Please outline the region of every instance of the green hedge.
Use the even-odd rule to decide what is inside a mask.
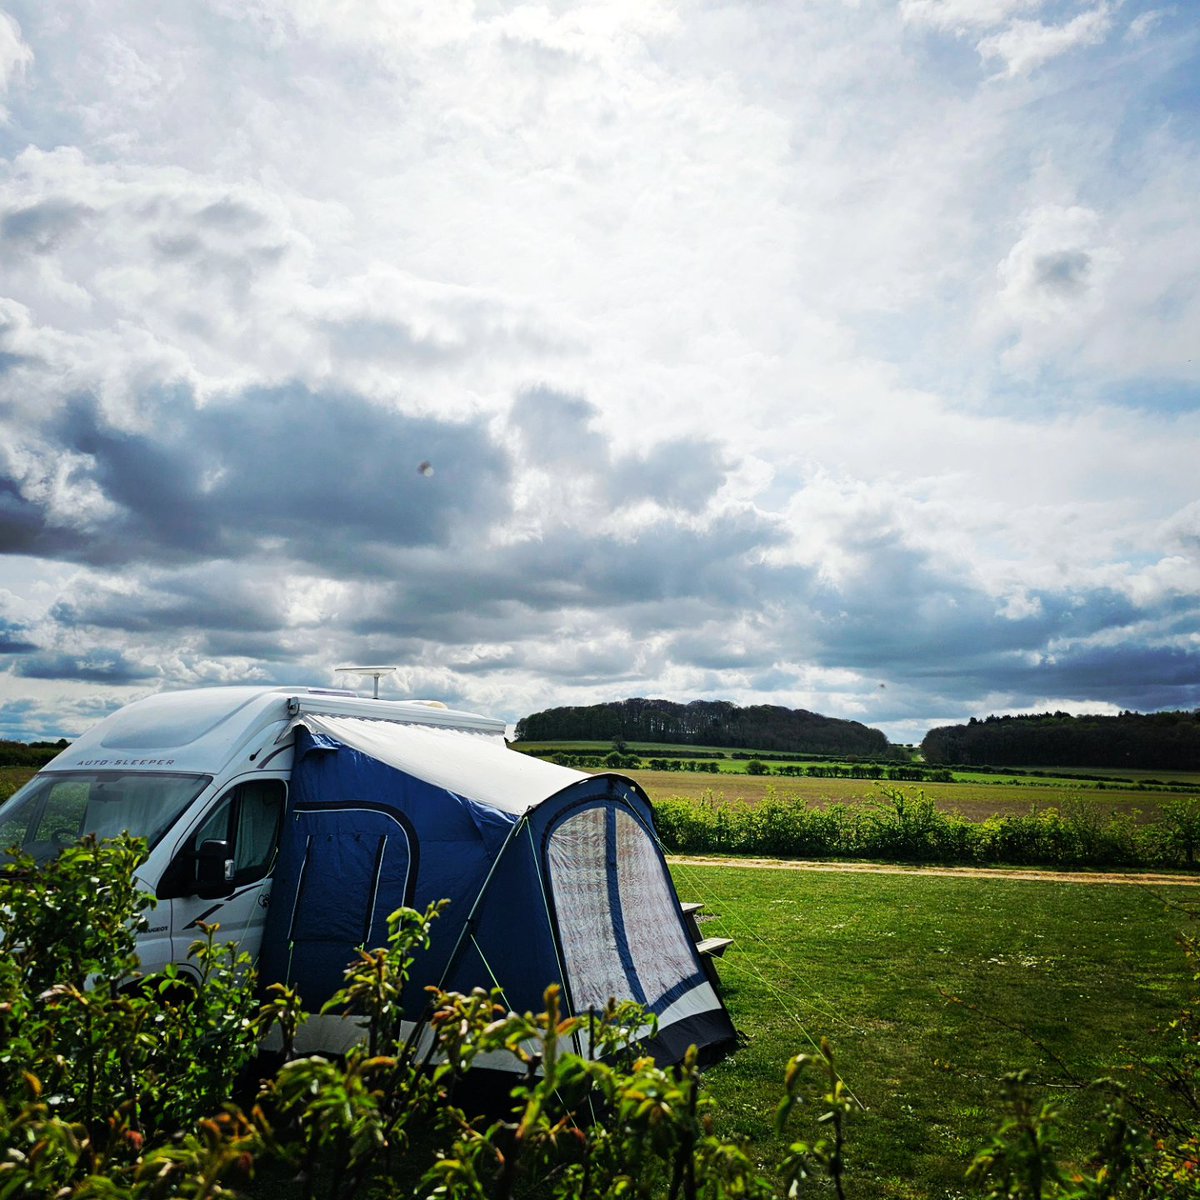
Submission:
[[[772,796],[755,805],[709,797],[697,801],[674,798],[657,802],[655,810],[658,833],[665,848],[671,852],[838,858],[937,863],[1059,866],[1191,867],[1200,848],[1200,800],[1185,799],[1165,804],[1160,820],[1139,826],[1126,816],[1102,814],[1085,801],[1071,802],[1060,808],[1033,809],[1026,815],[995,816],[979,823],[940,809],[922,792],[881,786],[879,800],[867,805],[815,807],[803,799]]]

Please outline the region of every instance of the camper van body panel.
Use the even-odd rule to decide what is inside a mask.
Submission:
[[[503,745],[503,722],[423,702],[362,699],[352,692],[324,689],[236,686],[157,694],[129,703],[81,735],[0,808],[0,821],[27,790],[50,780],[64,784],[102,779],[132,779],[149,789],[155,780],[171,781],[190,776],[207,782],[152,842],[148,857],[136,873],[139,886],[158,899],[137,946],[143,972],[152,973],[175,961],[185,974],[197,974],[187,952],[203,932],[199,924],[219,924],[218,941],[236,941],[253,959],[258,957],[270,899],[272,862],[262,874],[219,895],[202,895],[163,885],[185,873],[202,835],[227,799],[243,784],[272,780],[286,790],[293,765],[294,726],[307,706],[324,713],[346,713],[392,723],[431,725],[469,730]]]
[[[150,974],[175,961],[185,974],[197,975],[187,951],[203,933],[199,923],[219,925],[219,941],[236,941],[254,958],[259,952],[269,893],[269,869],[225,894],[201,896],[183,886],[162,889],[163,882],[194,872],[193,843],[243,780],[268,778],[285,790],[291,766],[291,745],[275,745],[289,727],[288,699],[298,691],[255,687],[231,687],[161,694],[133,702],[98,723],[48,764],[39,775],[63,780],[113,777],[149,780],[184,775],[204,776],[209,782],[156,840],[137,874],[138,885],[157,898],[137,947],[143,971]]]

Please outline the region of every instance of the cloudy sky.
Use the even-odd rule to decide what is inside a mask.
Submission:
[[[970,715],[1051,708],[1104,712],[1200,706],[1200,11],[1191,0],[203,0],[0,0],[0,737],[70,736],[122,702],[159,689],[250,681],[331,685],[343,663],[399,663],[383,694],[436,697],[512,719],[543,707],[641,695],[778,703],[861,720],[902,741]]]

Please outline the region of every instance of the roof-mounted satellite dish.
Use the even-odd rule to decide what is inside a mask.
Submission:
[[[396,671],[399,667],[392,665],[384,665],[382,666],[348,666],[335,668],[335,672],[365,675],[372,675],[374,682],[373,698],[379,699],[379,679]]]

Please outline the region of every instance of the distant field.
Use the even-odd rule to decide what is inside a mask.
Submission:
[[[1001,769],[957,770],[953,772],[955,782],[1018,786],[1033,785],[1042,780],[1048,788],[1068,785],[1081,790],[1107,790],[1113,786],[1112,781],[1145,782],[1152,786],[1181,785],[1180,792],[1200,787],[1200,771],[1122,769],[1117,767],[1048,767],[1028,766],[1005,771]],[[745,775],[750,758],[760,757],[771,774],[779,775],[782,767],[812,768],[825,766],[847,771],[855,765],[844,759],[812,755],[789,758],[776,751],[765,751],[735,747],[709,747],[672,744],[627,743],[625,753],[645,759],[653,757],[714,760],[721,775]],[[558,743],[520,743],[517,748],[524,752],[536,752],[543,757],[553,754],[580,757],[603,757],[613,751],[612,741],[573,741]],[[914,761],[911,765],[928,771],[945,770],[937,765]],[[901,767],[910,764],[881,762],[881,767]],[[790,780],[801,777],[782,775],[781,779]]]
[[[1102,776],[1113,778],[1128,779],[1135,782],[1139,780],[1158,780],[1165,783],[1176,782],[1200,785],[1200,771],[1185,771],[1163,768],[1154,770],[1084,767],[1030,767],[1021,769],[1028,771],[1037,770],[1046,775],[1071,777],[1081,775]]]
[[[682,859],[672,867],[681,898],[703,902],[712,917],[703,932],[736,939],[719,966],[728,1006],[748,1044],[707,1074],[720,1132],[748,1139],[752,1155],[776,1161],[782,1144],[770,1124],[786,1059],[828,1035],[840,1070],[861,1104],[848,1119],[848,1195],[898,1199],[962,1196],[962,1172],[998,1123],[1001,1079],[1006,1070],[1031,1069],[1039,1101],[1051,1100],[1063,1110],[1066,1153],[1078,1164],[1099,1141],[1088,1129],[1097,1116],[1098,1097],[1076,1084],[1155,1055],[1161,1042],[1151,1030],[1163,1027],[1188,995],[1188,967],[1174,939],[1190,922],[1165,902],[1194,905],[1195,890],[981,879],[937,875],[831,874],[695,865]],[[817,1135],[811,1107],[799,1111],[792,1137]]]
[[[1156,790],[1152,792],[1108,786],[1103,792],[1080,785],[1019,779],[1011,783],[995,782],[996,777],[985,777],[993,782],[935,783],[889,785],[921,790],[944,810],[956,811],[973,820],[983,820],[992,815],[1014,815],[1027,813],[1031,806],[1059,808],[1080,797],[1104,812],[1128,814],[1139,820],[1154,820],[1163,804],[1182,795],[1195,799],[1195,794]],[[880,796],[879,784],[866,780],[794,778],[744,775],[717,777],[687,772],[636,770],[622,772],[640,783],[652,800],[677,797],[694,800],[706,795],[756,804],[770,792],[781,797],[799,797],[814,805],[869,803]]]
[[[36,773],[34,768],[28,767],[0,767],[0,801],[6,799]]]

